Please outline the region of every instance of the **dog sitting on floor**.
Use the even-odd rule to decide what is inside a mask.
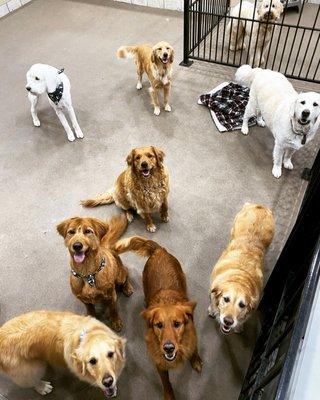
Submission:
[[[274,235],[275,225],[274,219],[271,211],[262,205],[246,203],[235,218],[233,227],[231,231],[231,237],[229,245],[223,253],[214,267],[211,275],[210,294],[211,301],[208,311],[210,316],[214,317],[218,320],[221,332],[225,334],[229,333],[232,329],[236,332],[241,332],[244,323],[249,317],[253,309],[257,307],[262,292],[263,282],[263,265],[266,248],[270,245]]]
[[[40,125],[40,121],[37,114],[37,105],[39,96],[44,93],[47,93],[48,99],[50,104],[53,108],[65,130],[69,141],[75,141],[75,136],[78,138],[83,138],[84,136],[78,123],[72,104],[70,89],[70,81],[63,71],[49,65],[41,64],[34,64],[28,71],[26,75],[27,81],[26,88],[31,105],[31,113],[34,126],[39,127]],[[66,111],[67,111],[74,129],[75,135],[71,129],[64,113]]]
[[[133,149],[126,159],[128,167],[125,171],[121,173],[112,189],[96,198],[81,201],[81,204],[88,207],[94,207],[99,205],[108,204],[115,202],[117,206],[125,210],[129,222],[133,221],[133,211],[136,211],[146,222],[146,227],[149,232],[155,232],[156,228],[151,217],[151,213],[160,211],[162,221],[169,222],[168,212],[169,174],[163,164],[164,152],[158,148],[153,146],[139,148]]]
[[[198,353],[196,332],[193,320],[193,315],[196,303],[188,299],[187,293],[186,278],[179,262],[176,258],[155,242],[141,237],[136,236],[118,241],[115,246],[115,250],[120,253],[132,251],[143,257],[148,257],[143,273],[143,284],[146,308],[141,314],[146,322],[146,328],[145,339],[150,356],[155,364],[163,385],[165,400],[175,400],[174,392],[169,379],[168,371],[180,367],[188,360],[195,371],[199,373],[202,371],[202,361]]]
[[[279,178],[282,174],[282,165],[289,170],[293,169],[291,158],[294,153],[308,143],[313,139],[320,125],[320,94],[313,92],[297,93],[286,77],[282,74],[268,69],[252,68],[248,65],[243,65],[236,72],[235,79],[239,83],[250,87],[250,94],[243,118],[242,133],[247,135],[249,131],[248,122],[252,116],[256,116],[258,125],[268,127],[274,136],[273,163],[272,173],[275,178]]]
[[[125,348],[126,340],[117,335],[110,329],[102,323],[93,318],[81,316],[68,312],[42,311],[34,311],[14,318],[4,324],[0,329],[0,371],[6,374],[15,383],[22,388],[34,388],[40,395],[45,395],[51,392],[53,388],[51,383],[43,380],[47,364],[62,367],[66,367],[81,380],[101,389],[106,397],[114,397],[117,393],[117,382],[125,363]]]
[[[109,310],[112,329],[119,332],[123,327],[123,323],[117,311],[117,297],[116,288],[120,287],[123,293],[128,297],[133,293],[133,288],[129,281],[129,276],[127,268],[123,265],[121,259],[112,247],[121,236],[127,227],[127,221],[125,216],[121,215],[106,222],[93,218],[87,218],[77,217],[68,219],[60,223],[57,227],[58,233],[64,237],[65,244],[69,251],[71,257],[70,262],[71,268],[70,281],[72,292],[79,300],[85,304],[88,314],[95,317],[95,304],[100,303],[106,303]]]
[[[142,87],[142,78],[144,71],[147,75],[151,86],[149,90],[154,108],[154,114],[158,116],[160,113],[160,105],[158,97],[159,90],[163,90],[164,94],[164,109],[169,112],[171,111],[171,107],[169,103],[169,99],[171,87],[172,71],[172,65],[174,58],[174,51],[171,45],[166,42],[162,41],[152,46],[146,44],[134,46],[123,46],[118,49],[117,54],[118,58],[134,58],[137,69],[137,75],[138,81],[136,87],[139,91]]]

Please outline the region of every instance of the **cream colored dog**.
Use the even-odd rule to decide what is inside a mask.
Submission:
[[[216,317],[220,325],[221,332],[227,334],[233,329],[237,332],[241,331],[244,323],[247,319],[252,311],[259,303],[263,285],[263,264],[265,251],[271,242],[274,235],[275,224],[272,212],[267,208],[261,205],[246,203],[236,217],[234,223],[231,233],[231,239],[229,245],[223,253],[214,267],[211,276],[210,295],[211,303],[208,310],[210,316]]]
[[[10,377],[13,382],[24,388],[34,388],[40,395],[45,395],[51,392],[53,388],[51,383],[41,380],[45,373],[46,364],[68,367],[79,379],[100,388],[107,397],[114,397],[117,392],[117,380],[124,366],[125,360],[125,339],[118,336],[109,328],[94,318],[81,316],[69,312],[35,311],[17,317],[5,323],[0,329],[0,370]]]
[[[244,20],[231,19],[228,25],[228,33],[231,29],[230,50],[234,51],[247,48],[244,42],[246,36],[250,36],[252,31],[252,37],[250,45],[250,50],[251,56],[250,61],[250,65],[257,67],[264,64],[265,60],[265,53],[268,47],[271,38],[273,27],[272,23],[276,22],[280,17],[283,12],[283,6],[280,0],[258,0],[255,8],[253,3],[246,1],[239,3],[231,9],[230,16],[258,20],[261,22],[252,22]]]

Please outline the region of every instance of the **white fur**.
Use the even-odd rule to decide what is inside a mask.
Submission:
[[[58,85],[62,82],[64,86],[62,97],[58,105],[54,104],[47,95],[50,104],[53,108],[65,130],[69,141],[74,141],[76,136],[78,138],[83,138],[84,136],[78,123],[72,104],[70,89],[70,82],[66,74],[62,73],[60,75],[58,69],[49,65],[41,64],[33,64],[26,75],[27,81],[26,88],[30,88],[28,95],[31,105],[31,113],[34,125],[38,127],[41,124],[37,114],[37,105],[39,96],[44,93],[51,93],[55,91]],[[65,112],[67,112],[71,121],[75,134],[73,132],[65,116]]]
[[[306,144],[312,140],[318,130],[320,123],[320,94],[313,92],[297,93],[291,84],[283,74],[266,69],[255,68],[253,69],[247,65],[243,65],[237,70],[235,78],[238,83],[250,86],[250,94],[249,101],[246,107],[242,127],[242,133],[247,134],[249,130],[248,125],[248,121],[250,117],[255,116],[267,126],[273,134],[275,141],[273,153],[273,167],[272,172],[275,178],[279,178],[282,173],[282,163],[286,169],[293,169],[291,158],[295,151],[303,147],[301,135],[294,133],[292,126],[292,121],[299,124],[302,118],[302,112],[307,110],[311,113],[308,118],[308,124],[300,127],[307,129]]]

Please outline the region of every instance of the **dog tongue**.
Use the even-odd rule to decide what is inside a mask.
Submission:
[[[74,254],[74,259],[76,263],[81,263],[83,262],[85,258],[85,254],[83,253],[77,253],[79,254]]]

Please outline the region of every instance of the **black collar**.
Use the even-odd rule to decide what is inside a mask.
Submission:
[[[98,269],[95,272],[88,275],[83,275],[79,273],[78,273],[72,269],[71,270],[71,274],[76,277],[80,279],[84,279],[91,287],[95,286],[95,275],[99,272],[105,267],[106,263],[104,258],[103,258]]]
[[[58,86],[57,86],[55,91],[51,93],[47,93],[48,96],[52,102],[57,106],[61,99],[62,98],[64,86],[62,81]]]

